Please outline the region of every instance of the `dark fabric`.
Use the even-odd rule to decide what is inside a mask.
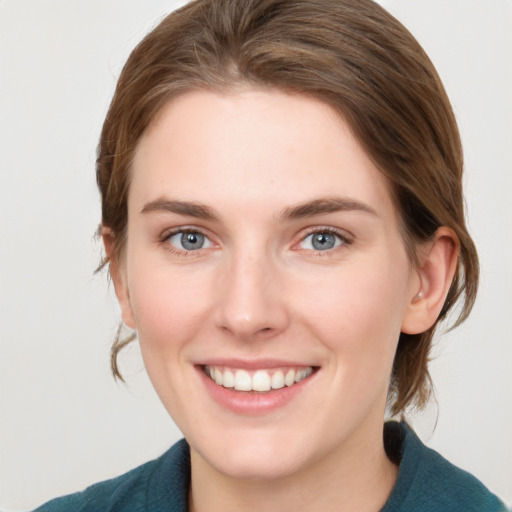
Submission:
[[[81,492],[53,500],[39,507],[35,512],[188,512],[188,491],[190,479],[190,454],[188,445],[183,438],[174,445],[167,452],[157,459],[138,467],[119,477],[96,484]]]
[[[455,467],[434,451],[426,447],[405,423],[390,422],[384,426],[384,440],[386,451],[390,459],[400,464],[397,482],[385,506],[380,512],[507,512],[503,503],[472,475]],[[36,512],[187,512],[190,477],[190,454],[188,445],[185,440],[181,440],[162,456],[119,477],[92,486],[82,492],[53,500],[38,508]]]
[[[399,475],[394,488],[386,504],[380,512],[507,512],[504,504],[479,481],[472,475],[454,466],[435,451],[425,446],[408,426],[402,423],[390,422],[385,425],[384,436],[386,451],[392,460],[400,459]],[[390,450],[394,455],[389,455]]]

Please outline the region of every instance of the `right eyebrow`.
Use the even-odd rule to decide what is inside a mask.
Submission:
[[[374,216],[378,216],[377,212],[370,206],[358,200],[344,197],[327,197],[316,199],[290,207],[284,209],[281,215],[281,220],[293,220],[305,218],[342,211],[356,211],[368,213]]]
[[[216,221],[218,217],[213,210],[209,207],[200,203],[163,199],[158,199],[145,204],[141,211],[142,214],[145,214],[155,212],[168,212],[197,218],[205,220]]]

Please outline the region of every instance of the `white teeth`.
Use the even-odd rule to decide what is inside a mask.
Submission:
[[[235,385],[235,381],[234,374],[230,371],[228,370],[224,372],[223,377],[223,386],[227,388],[233,388]]]
[[[282,371],[278,369],[273,375],[271,381],[271,385],[272,389],[279,389],[284,387],[285,383],[284,375]]]
[[[290,369],[287,373],[284,379],[285,385],[287,386],[291,386],[295,381],[295,371],[296,370]]]
[[[299,382],[309,376],[312,372],[312,368],[310,367],[302,369],[301,369],[296,372],[295,378],[295,382]]]
[[[295,377],[295,382],[299,382],[309,376],[312,372],[312,368],[310,367],[306,368],[305,368],[298,371]]]
[[[262,369],[256,371],[251,375],[248,371],[240,369],[236,370],[232,369],[227,369],[220,367],[206,366],[205,371],[216,384],[228,388],[233,388],[238,391],[250,391],[267,392],[273,389],[280,389],[286,386],[291,386],[303,380],[313,373],[313,367],[302,367],[298,369],[291,368],[287,370],[285,375],[284,370],[278,369],[274,371]]]
[[[243,370],[237,370],[235,374],[234,388],[239,391],[252,391],[252,380],[250,375],[247,371]]]
[[[252,376],[252,389],[255,391],[269,391],[271,388],[271,379],[268,373],[264,370],[259,370]]]

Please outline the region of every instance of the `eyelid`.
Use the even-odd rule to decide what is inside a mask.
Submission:
[[[198,232],[186,231],[179,231],[167,238],[167,242],[172,246],[179,250],[183,250],[186,252],[192,251],[195,252],[203,249],[207,249],[211,247],[212,243],[209,237]],[[192,249],[190,249],[185,246],[183,248],[184,242],[184,238],[190,237],[191,234],[196,238],[196,242],[198,239],[202,242],[202,246]],[[178,240],[182,247],[177,247]],[[174,243],[172,239],[176,239]],[[187,241],[190,242],[190,240]]]
[[[167,240],[176,234],[185,232],[188,233],[196,233],[201,234],[209,238],[210,238],[208,234],[203,230],[195,226],[185,225],[167,229],[166,228],[158,238],[162,242]]]
[[[165,249],[172,253],[172,254],[184,257],[199,256],[204,250],[208,250],[215,247],[217,245],[207,230],[191,225],[186,225],[184,226],[179,226],[164,230],[158,238],[158,242],[165,247]],[[180,249],[168,243],[172,237],[181,233],[194,233],[202,235],[209,241],[210,246],[194,250]]]
[[[302,249],[302,250],[311,251],[319,254],[333,252],[340,248],[353,243],[355,237],[347,231],[331,226],[312,226],[303,231],[299,235],[299,240],[293,244],[296,247],[303,242],[310,236],[317,233],[325,233],[333,235],[340,239],[342,243],[332,248],[321,251],[310,249]],[[297,250],[300,250],[300,246]]]
[[[211,235],[209,230],[193,225],[183,225],[164,230],[158,238],[158,242],[163,245],[170,252],[183,257],[192,256],[198,256],[205,250],[209,250],[220,247],[214,240],[214,236]],[[353,234],[344,229],[328,226],[318,225],[320,226],[312,226],[301,230],[297,236],[298,240],[292,244],[292,249],[299,250],[309,251],[319,255],[323,253],[332,253],[344,247],[352,244],[355,238]],[[168,243],[168,239],[180,233],[195,233],[203,235],[208,240],[211,246],[194,250],[187,250],[177,248]],[[332,248],[323,251],[311,249],[303,249],[298,246],[309,236],[317,233],[326,233],[331,234],[340,239],[342,243]]]

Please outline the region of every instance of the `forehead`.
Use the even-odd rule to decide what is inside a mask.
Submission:
[[[393,209],[387,182],[355,139],[348,125],[332,108],[319,100],[299,93],[288,93],[276,90],[250,88],[227,94],[205,91],[189,92],[172,100],[163,107],[139,141],[133,162],[130,201],[140,203],[156,199],[158,195],[169,194],[208,203],[213,199],[230,201],[241,200],[242,206],[264,200],[268,203],[303,202],[313,196],[322,197],[336,195],[349,196],[389,209]]]

